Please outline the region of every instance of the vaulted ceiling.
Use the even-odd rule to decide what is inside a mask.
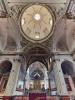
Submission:
[[[36,47],[37,43],[38,45],[42,45],[43,47],[47,47],[49,50],[54,52],[59,51],[63,52],[67,51],[65,52],[70,52],[74,51],[75,47],[75,0],[0,0],[0,51],[3,52],[19,52],[17,51],[21,52],[26,51],[24,50],[28,47],[32,47],[34,44]],[[42,42],[32,42],[24,38],[21,34],[21,32],[19,24],[19,16],[21,12],[21,9],[26,6],[29,5],[36,4],[34,3],[38,4],[40,3],[46,5],[51,8],[54,14],[55,18],[54,28],[52,32],[53,32],[53,33],[52,37],[51,37],[46,40]]]

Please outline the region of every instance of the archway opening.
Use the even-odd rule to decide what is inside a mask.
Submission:
[[[10,61],[6,60],[4,62],[3,60],[0,64],[0,92],[1,92],[5,91],[7,84],[10,73],[10,72],[12,68],[12,63]]]
[[[25,85],[26,91],[28,88],[29,92],[33,91],[38,92],[43,92],[49,88],[48,77],[47,70],[46,66],[42,63],[38,61],[36,61],[31,64],[30,65],[27,71],[27,74],[25,78]]]
[[[61,65],[62,70],[64,74],[65,75],[69,75],[73,76],[74,74],[74,72],[73,63],[69,61],[64,61]]]
[[[67,61],[62,62],[61,66],[64,77],[67,88],[67,89],[69,92],[72,91],[72,90],[75,85],[75,71],[74,66],[72,62],[65,60]],[[72,86],[72,84],[73,84],[73,85]]]

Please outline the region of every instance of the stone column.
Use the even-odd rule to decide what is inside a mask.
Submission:
[[[48,79],[49,85],[49,92],[51,95],[51,87],[50,82],[50,78]]]
[[[24,81],[24,95],[27,95],[26,84],[27,79],[26,81],[27,70],[27,66],[26,57],[24,57],[24,66],[25,70],[24,68],[25,72]]]
[[[19,62],[17,58],[14,62],[12,59],[12,69],[10,73],[9,79],[7,85],[5,92],[4,96],[5,95],[6,96],[10,96],[15,95],[16,91],[16,87],[19,73],[21,65],[20,60]]]
[[[27,72],[25,71],[24,83],[24,87],[23,85],[24,89],[24,95],[25,95],[27,91],[26,90],[26,76]]]
[[[55,59],[53,67],[54,72],[55,76],[55,80],[57,88],[57,94],[60,95],[68,95],[68,91],[67,90],[66,85],[63,74],[61,67],[61,64],[60,59]]]

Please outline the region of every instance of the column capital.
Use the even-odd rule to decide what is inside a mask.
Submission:
[[[60,56],[58,55],[54,55],[56,56],[52,57],[53,62],[60,61]]]
[[[21,62],[21,59],[19,58],[14,58],[13,61],[16,62]]]
[[[53,61],[54,64],[56,61],[60,61],[60,59],[58,58],[54,58]]]

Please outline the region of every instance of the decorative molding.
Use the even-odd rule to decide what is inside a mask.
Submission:
[[[19,58],[14,58],[13,61],[15,62],[18,61],[16,62],[21,62],[21,59]]]

